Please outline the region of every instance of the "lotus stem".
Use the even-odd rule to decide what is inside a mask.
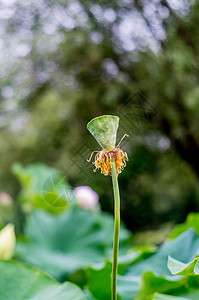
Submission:
[[[113,254],[112,273],[112,277],[111,290],[112,300],[117,300],[117,279],[118,259],[119,241],[120,221],[120,198],[118,182],[115,161],[115,159],[111,159],[111,166],[112,180],[114,199],[114,210],[115,220],[114,231],[113,250]]]

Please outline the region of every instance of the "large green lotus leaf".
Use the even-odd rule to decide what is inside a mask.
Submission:
[[[135,298],[139,300],[143,299],[144,300],[156,291],[161,293],[173,291],[180,295],[184,292],[188,292],[184,287],[184,285],[188,279],[177,276],[171,276],[171,275],[167,267],[167,259],[169,254],[170,254],[186,263],[196,256],[199,250],[199,237],[194,230],[190,229],[175,239],[167,241],[161,246],[157,252],[144,260],[134,264],[127,268],[126,276],[123,276],[124,283],[126,277],[132,282],[132,286],[134,286],[137,279],[137,291],[138,293]],[[133,289],[132,289],[133,296],[137,292]],[[192,285],[191,281],[188,286]]]
[[[186,231],[187,229],[192,228],[199,234],[199,213],[190,213],[187,217],[185,223],[178,225],[175,226],[174,229],[170,235],[169,238],[172,239],[176,238],[178,236],[182,233]]]
[[[110,115],[104,115],[93,119],[87,124],[87,128],[97,141],[102,148],[105,149],[112,149],[116,147],[116,140],[117,132],[119,124],[119,117]]]
[[[199,257],[195,258],[194,260],[187,264],[183,263],[182,262],[175,259],[170,256],[168,258],[168,267],[171,273],[175,275],[193,276],[199,275],[199,261],[198,263]]]
[[[173,276],[172,277],[167,267],[167,258],[169,253],[175,254],[175,257],[181,257],[185,261],[189,261],[190,257],[194,257],[198,251],[199,247],[199,236],[191,229],[186,232],[174,240],[168,241],[163,244],[156,253],[141,261],[134,256],[134,261],[127,260],[131,266],[127,268],[127,271],[125,275],[121,265],[119,265],[118,285],[118,298],[124,300],[148,300],[153,299],[155,293],[159,292],[160,293],[171,294],[167,297],[176,296],[187,299],[192,299],[193,295],[198,295],[198,290],[195,290],[198,286],[199,281],[195,278],[191,281],[189,277]],[[103,266],[93,267],[89,269],[88,283],[88,287],[94,299],[105,300],[110,298],[111,272],[111,263],[107,263]],[[164,294],[162,299],[166,299]],[[119,260],[125,262],[125,260]]]
[[[181,298],[190,299],[199,299],[199,291],[198,286],[199,282],[196,278],[192,281],[187,277],[176,278],[175,280],[168,279],[166,276],[156,276],[152,271],[145,271],[141,277],[141,282],[139,276],[118,276],[118,292],[122,300],[151,300],[157,292],[162,293],[168,294],[172,295],[179,296],[181,300]],[[159,298],[162,299],[167,299],[165,295],[165,298]]]
[[[138,291],[139,285],[139,276],[124,276],[127,265],[133,264],[151,255],[154,251],[154,247],[150,246],[144,246],[142,247],[136,247],[136,251],[131,251],[125,254],[119,256],[118,273],[118,299],[127,300],[131,300],[135,296]],[[93,266],[88,269],[88,281],[87,285],[91,293],[94,297],[94,299],[98,299],[103,300],[110,299],[111,295],[111,289],[110,291],[111,281],[111,275],[112,265],[111,261],[107,261],[105,264],[101,264]]]
[[[135,298],[135,300],[145,300],[145,299],[149,300],[154,299],[154,295],[159,294],[157,293],[164,294],[162,293],[166,294],[164,298],[163,298],[162,294],[160,300],[161,299],[170,299],[169,297],[173,296],[177,296],[183,299],[193,299],[191,300],[199,299],[199,282],[198,278],[190,277],[182,277],[178,280],[175,276],[175,280],[171,280],[167,278],[164,276],[156,276],[153,272],[149,271],[147,271],[142,275],[141,282],[141,288]]]
[[[152,297],[152,300],[187,300],[188,298],[173,296],[162,294],[158,293],[154,293],[156,294]]]
[[[89,300],[97,300],[95,299],[94,298],[88,289],[89,288],[85,288],[84,291],[85,296],[86,294],[86,299]]]
[[[89,268],[88,271],[88,275],[89,281],[87,285],[88,285],[89,290],[94,297],[96,299],[103,300],[107,299],[111,299],[111,274],[112,266],[110,262],[107,262],[104,266],[104,264],[97,266],[93,268]]]
[[[198,300],[199,298],[199,289],[195,290],[190,289],[186,294],[179,296],[172,296],[164,294],[156,293],[155,294],[152,299],[153,300]]]
[[[19,258],[36,266],[59,279],[72,274],[78,270],[85,268],[93,263],[98,263],[109,257],[112,246],[114,222],[112,216],[101,212],[101,214],[87,211],[79,208],[74,207],[58,215],[53,215],[43,211],[35,211],[29,218],[25,230],[25,241],[18,242],[16,250],[16,256]],[[121,228],[121,253],[123,246],[126,250],[126,246],[129,242],[129,232],[125,229]],[[106,224],[110,227],[105,227]]]
[[[141,287],[139,291],[136,295],[135,300],[143,300],[147,299],[147,296],[150,300],[150,294],[151,296],[155,293],[153,292],[158,292],[162,293],[170,291],[175,291],[175,293],[181,293],[185,291],[184,286],[187,282],[186,278],[183,278],[174,280],[170,280],[163,276],[158,276],[154,275],[154,273],[150,271],[148,271],[144,273],[143,274],[141,278]]]
[[[6,261],[0,260],[0,299],[3,300],[61,300],[86,300],[86,298],[81,290],[75,285],[69,282],[61,284],[51,277],[38,269],[20,262],[14,261]]]
[[[118,275],[118,288],[117,286],[118,299],[127,300],[131,300],[135,299],[139,300],[152,299],[153,292],[157,290],[161,292],[172,289],[179,292],[185,292],[183,286],[187,281],[183,279],[174,281],[165,279],[163,276],[156,277],[151,271],[143,273],[140,290],[140,276],[128,276]],[[87,284],[90,291],[94,298],[95,299],[106,300],[111,298],[111,263],[107,262],[105,265],[91,268],[89,268],[88,273],[88,282]],[[119,274],[120,272],[120,266],[119,268]]]
[[[122,300],[132,300],[134,299],[136,294],[138,290],[139,284],[139,280],[138,276],[133,277],[131,276],[124,276],[118,275],[118,293],[120,296]]]
[[[197,288],[193,289],[192,288],[190,289],[189,290],[186,294],[179,295],[182,297],[183,297],[183,299],[185,298],[187,300],[198,300],[199,298],[199,289]],[[197,285],[197,287],[199,286],[199,282]]]
[[[171,279],[176,279],[171,274],[167,266],[168,255],[170,255],[176,259],[184,263],[187,263],[195,258],[199,253],[199,236],[193,229],[189,229],[175,239],[164,242],[157,252],[151,256],[142,261],[141,261],[136,264],[134,264],[127,269],[127,274],[136,276],[136,274],[140,276],[143,272],[148,271],[153,271],[157,275],[163,275],[168,277]]]
[[[26,211],[30,211],[33,206],[41,208],[53,213],[60,212],[64,210],[68,203],[75,199],[71,188],[67,182],[66,177],[61,171],[47,166],[42,164],[34,164],[24,167],[17,163],[13,165],[12,169],[14,173],[20,182],[21,186],[20,200],[23,206]]]
[[[111,262],[105,262],[107,263],[88,268],[88,281],[87,285],[90,292],[94,299],[103,300],[111,299],[111,276],[112,266]],[[139,281],[139,277],[132,278],[132,277],[128,278],[127,276],[118,275],[118,288],[117,286],[118,299],[125,300],[132,300],[136,294],[138,290]],[[118,274],[123,273],[123,269],[119,265]]]
[[[143,246],[136,247],[138,246],[131,248],[133,249],[129,249],[123,254],[122,252],[124,251],[121,251],[118,259],[119,265],[126,265],[126,267],[143,260],[144,259],[150,256],[156,252],[156,247],[151,245],[143,245]]]
[[[195,288],[193,282],[188,282],[188,278],[183,278],[179,276],[172,276],[167,267],[167,260],[170,253],[186,262],[190,260],[191,257],[195,257],[196,253],[198,253],[199,245],[199,236],[191,229],[186,232],[174,240],[166,241],[155,253],[141,261],[139,261],[139,257],[134,257],[134,260],[128,262],[132,266],[127,267],[127,271],[123,277],[124,271],[119,264],[118,287],[118,294],[122,300],[131,300],[135,299],[140,300],[150,299],[155,292],[165,293],[169,293],[172,291],[176,294],[180,295],[189,291],[185,288],[186,285]],[[88,282],[88,286],[95,298],[102,300],[108,299],[110,292],[110,283],[111,269],[107,264],[103,267],[94,269],[93,267],[90,276],[90,281]],[[103,286],[107,283],[105,289]],[[119,259],[124,262],[126,261],[124,260]]]
[[[186,263],[191,260],[196,256],[199,251],[199,236],[193,229],[189,229],[184,233],[179,236],[175,239],[166,241],[159,249],[156,253],[143,261],[137,263],[127,268],[127,275],[132,276],[141,276],[140,287],[138,294],[137,299],[144,299],[148,296],[155,292],[166,293],[173,289],[177,293],[182,293],[184,284],[183,282],[187,280],[186,278],[182,278],[178,276],[172,276],[167,266],[168,255],[178,258],[182,262]]]

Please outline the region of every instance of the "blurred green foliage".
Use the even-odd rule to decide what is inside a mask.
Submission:
[[[55,277],[60,279],[73,274],[77,271],[83,269],[88,265],[101,262],[105,259],[111,258],[112,254],[112,249],[113,231],[114,225],[113,218],[105,213],[94,213],[75,207],[69,209],[66,213],[56,216],[48,214],[42,211],[35,212],[29,217],[25,229],[25,233],[26,240],[18,243],[18,246],[16,250],[16,256],[27,262],[35,265]],[[126,250],[130,243],[130,233],[125,229],[121,227],[120,241],[121,249],[121,255]]]
[[[2,30],[1,35],[4,41],[0,66],[1,87],[0,108],[0,189],[11,194],[15,200],[20,187],[10,171],[11,165],[17,161],[25,165],[41,161],[51,167],[61,169],[66,175],[70,184],[74,186],[85,184],[90,186],[99,193],[102,208],[109,212],[113,209],[111,191],[104,189],[109,179],[93,173],[86,161],[92,151],[100,149],[86,130],[86,123],[94,117],[104,114],[114,114],[120,117],[120,136],[127,132],[131,137],[121,145],[129,154],[129,162],[126,169],[120,176],[122,203],[122,218],[130,229],[137,230],[154,227],[167,221],[182,222],[189,211],[197,211],[199,207],[198,197],[199,193],[198,183],[199,171],[198,99],[199,95],[198,82],[198,65],[199,61],[198,26],[199,5],[197,1],[176,1],[175,5],[168,1],[130,1],[126,0],[114,1],[63,1],[55,0],[23,3],[19,1],[4,2],[2,9],[6,15],[10,13],[9,18],[0,18],[0,22]]]
[[[105,300],[109,299],[111,294],[111,279],[112,241],[113,221],[112,217],[103,212],[96,212],[83,210],[77,206],[69,206],[66,212],[61,212],[59,215],[45,212],[41,210],[36,210],[28,216],[23,236],[17,241],[17,245],[15,253],[15,258],[29,263],[36,266],[50,274],[62,282],[68,280],[78,284],[84,291],[88,300],[95,300],[93,299]],[[156,247],[144,245],[136,246],[128,232],[123,226],[121,231],[118,272],[118,299],[125,300],[165,299],[169,300],[171,296],[179,296],[183,299],[197,299],[199,294],[198,283],[199,277],[194,275],[198,275],[197,267],[199,248],[199,237],[192,227],[192,223],[188,222],[192,216],[188,216],[185,231],[171,239],[167,239],[160,247]],[[194,218],[197,224],[199,218],[199,214],[195,214]],[[174,234],[178,229],[179,225],[173,229]],[[185,276],[173,275],[171,274],[179,274]]]
[[[38,164],[28,165],[27,167],[23,167],[19,164],[14,164],[12,167],[13,174],[17,177],[21,185],[21,191],[19,195],[19,202],[23,211],[27,213],[33,210],[34,207],[38,207],[53,213],[59,212],[63,211],[68,204],[74,199],[74,197],[72,189],[68,183],[65,175],[59,170],[52,168],[46,166],[42,164]]]
[[[90,210],[80,207],[76,198],[68,202],[66,197],[64,200],[67,204],[58,211],[60,201],[49,202],[49,198],[42,193],[45,186],[45,193],[51,193],[52,189],[52,184],[45,185],[47,178],[55,179],[55,185],[57,189],[53,190],[53,197],[63,200],[63,189],[69,189],[74,196],[73,189],[68,185],[67,180],[59,170],[50,168],[42,164],[31,165],[24,167],[15,164],[13,170],[20,180],[21,190],[18,201],[25,219],[23,223],[23,232],[18,236],[13,261],[0,260],[0,293],[4,299],[12,299],[13,295],[17,295],[17,299],[22,300],[24,296],[33,299],[44,299],[48,298],[88,300],[106,300],[110,298],[111,290],[112,250],[114,224],[112,215],[99,210]],[[199,238],[197,225],[199,221],[199,213],[191,213],[187,218],[184,224],[176,225],[168,237],[160,247],[148,243],[149,239],[143,235],[141,245],[139,239],[135,239],[122,223],[120,234],[120,242],[118,268],[118,300],[173,299],[194,300],[198,299],[199,293],[198,261],[199,249]],[[53,275],[60,283],[47,274]],[[79,288],[74,285],[69,282],[77,284]],[[170,231],[171,227],[165,231]],[[15,278],[14,283],[11,279]],[[151,235],[155,234],[151,231]]]
[[[1,272],[0,277],[0,285],[1,299],[12,300],[13,298],[17,300],[30,299],[40,300],[49,299],[60,299],[87,300],[83,293],[78,287],[71,283],[65,283],[61,284],[51,277],[40,270],[22,263],[14,261],[7,261],[1,260],[0,263]]]

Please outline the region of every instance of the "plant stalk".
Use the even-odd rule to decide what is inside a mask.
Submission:
[[[112,300],[117,300],[117,277],[118,259],[119,241],[120,221],[120,198],[119,189],[116,170],[115,159],[111,159],[112,167],[111,166],[112,180],[114,199],[114,210],[115,220],[114,231],[113,250],[113,254],[112,273],[112,283],[111,288]]]

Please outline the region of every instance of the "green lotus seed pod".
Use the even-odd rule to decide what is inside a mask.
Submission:
[[[99,144],[103,149],[112,149],[116,147],[116,137],[119,124],[119,117],[110,115],[104,115],[93,119],[87,124],[87,128],[91,134],[92,134]]]

